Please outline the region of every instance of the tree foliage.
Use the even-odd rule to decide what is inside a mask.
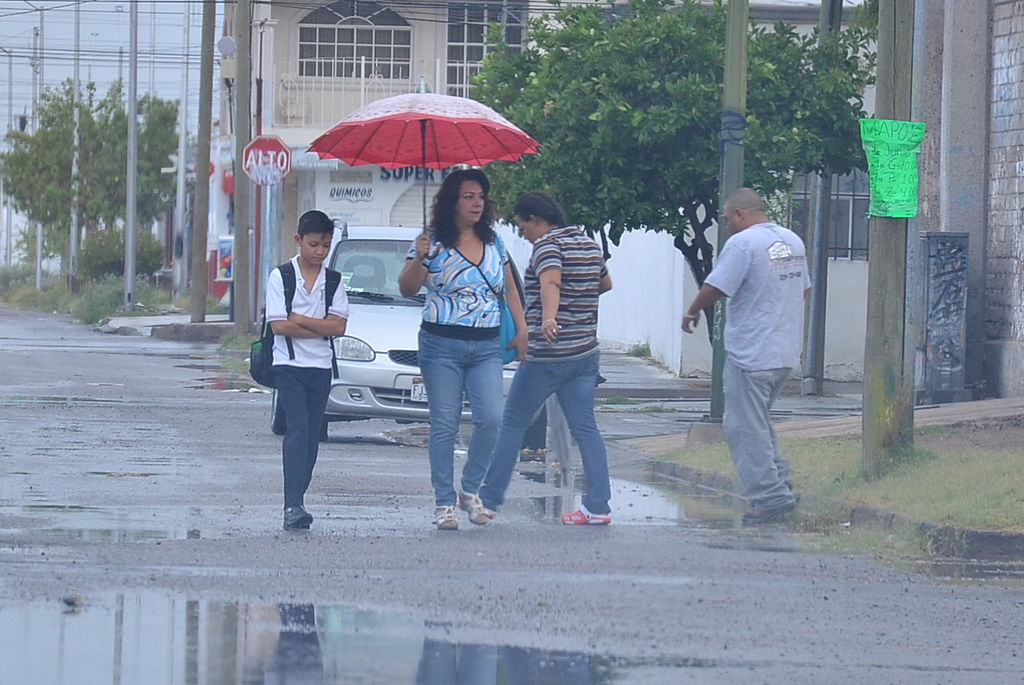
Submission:
[[[6,186],[18,211],[44,226],[44,257],[67,256],[69,241],[69,227],[73,201],[72,166],[74,131],[72,103],[73,83],[69,80],[57,87],[46,90],[40,100],[36,132],[13,131],[7,137],[11,149],[0,157]],[[80,137],[79,170],[79,224],[84,243],[106,231],[113,230],[126,218],[127,119],[121,83],[117,81],[101,99],[93,83],[87,84],[79,95]],[[169,164],[169,155],[176,149],[176,103],[145,95],[139,102],[137,204],[137,221],[143,226],[169,208],[174,196],[174,176],[159,173],[161,168]]]
[[[520,193],[535,188],[546,189],[562,203],[571,219],[593,231],[605,230],[616,245],[625,230],[670,231],[700,283],[710,266],[711,247],[702,236],[717,214],[721,104],[724,70],[725,9],[719,0],[708,6],[695,0],[632,0],[627,4],[566,5],[530,22],[529,44],[519,52],[496,50],[487,55],[474,95],[494,107],[541,142],[541,150],[518,163],[491,166],[495,191],[504,208]],[[766,194],[790,191],[795,173],[829,169],[840,174],[864,163],[856,120],[863,116],[863,90],[872,80],[873,58],[868,51],[869,29],[853,28],[836,32],[819,48],[817,33],[803,34],[781,23],[769,28],[751,26],[749,37],[748,94],[745,139],[745,182]]]

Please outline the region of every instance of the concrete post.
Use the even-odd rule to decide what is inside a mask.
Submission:
[[[915,400],[924,383],[925,353],[926,288],[923,276],[925,255],[923,248],[922,234],[939,230],[940,203],[939,198],[939,156],[941,123],[943,31],[943,0],[915,0],[913,59],[913,71],[911,81],[911,120],[925,123],[927,128],[919,156],[919,214],[908,219],[907,258],[907,299],[904,346],[907,351],[906,375],[914,378]]]
[[[967,313],[966,385],[970,387],[981,379],[985,337],[985,300],[986,276],[985,253],[988,212],[988,182],[987,165],[989,101],[990,67],[990,3],[946,2],[944,6],[944,29],[942,67],[943,94],[941,112],[940,167],[940,230],[969,233]]]

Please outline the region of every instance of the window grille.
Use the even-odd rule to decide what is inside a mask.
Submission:
[[[324,78],[351,78],[371,75],[383,79],[411,79],[412,29],[400,15],[373,2],[349,0],[331,4],[308,14],[299,24],[298,57],[298,76]],[[361,73],[365,61],[367,74]]]
[[[513,52],[521,51],[524,38],[527,13],[526,2],[503,2],[457,3],[449,6],[448,15],[446,86],[448,95],[469,96],[472,89],[472,79],[480,72],[484,56],[497,47],[486,40],[490,24],[498,24],[504,26],[504,40]]]
[[[828,230],[829,240],[828,256],[835,259],[868,260],[868,220],[867,215],[869,199],[867,174],[859,169],[848,174],[833,177],[830,206],[831,214]],[[806,242],[811,231],[810,210],[813,200],[814,177],[810,175],[799,175],[796,180],[795,188],[789,204],[789,227]]]

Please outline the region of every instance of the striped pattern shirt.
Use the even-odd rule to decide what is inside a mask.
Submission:
[[[529,265],[524,276],[526,308],[525,312],[529,333],[528,361],[562,361],[584,357],[598,351],[597,335],[599,284],[607,272],[601,248],[578,227],[570,226],[551,230],[535,242]],[[550,269],[558,269],[561,273],[560,301],[556,320],[561,328],[556,343],[548,343],[541,332],[542,310],[539,275]]]

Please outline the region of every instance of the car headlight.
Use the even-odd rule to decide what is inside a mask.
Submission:
[[[348,336],[344,336],[336,340],[336,358],[349,361],[373,361],[375,357],[375,353],[370,345],[360,339]]]

